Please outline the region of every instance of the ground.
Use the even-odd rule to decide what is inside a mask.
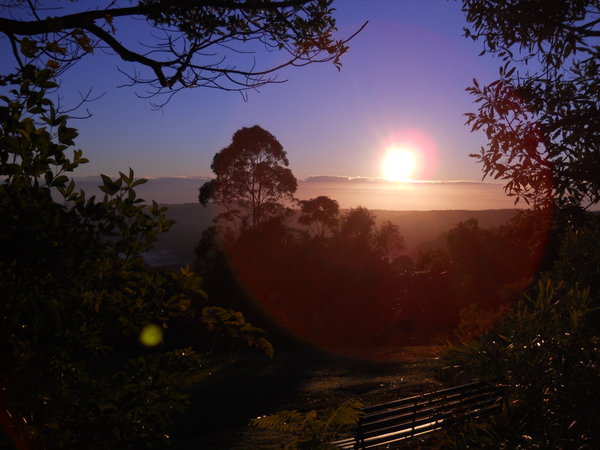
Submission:
[[[252,428],[247,425],[251,418],[287,409],[295,409],[301,411],[320,410],[337,406],[347,399],[357,398],[367,406],[435,389],[440,385],[432,378],[439,365],[435,347],[407,347],[396,352],[394,357],[385,362],[370,362],[346,358],[330,354],[313,355],[300,358],[295,355],[278,355],[272,361],[254,357],[241,357],[239,361],[217,373],[211,374],[194,395],[193,404],[183,420],[179,422],[173,432],[175,449],[260,449],[279,448],[289,440],[289,436]]]

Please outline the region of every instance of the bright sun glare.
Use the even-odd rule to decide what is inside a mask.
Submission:
[[[416,164],[416,160],[414,152],[405,148],[392,148],[387,151],[381,165],[381,170],[384,177],[389,180],[396,181],[405,181],[410,180],[410,176],[414,171]]]

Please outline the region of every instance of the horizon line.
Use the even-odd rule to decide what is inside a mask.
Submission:
[[[482,184],[495,185],[502,185],[502,183],[493,181],[479,180],[457,179],[444,180],[442,179],[422,180],[418,179],[392,180],[382,177],[355,176],[333,175],[324,175],[311,175],[301,178],[297,178],[298,182],[306,183],[331,182],[366,182],[378,182],[396,185],[409,184]],[[210,180],[215,178],[214,176],[194,175],[179,175],[173,176],[169,175],[161,176],[137,176],[136,174],[135,179],[160,180],[172,179],[179,180]],[[90,175],[74,176],[73,179],[78,180],[89,180],[96,179],[101,180],[101,174],[96,175]],[[119,175],[103,173],[102,174],[113,178]]]

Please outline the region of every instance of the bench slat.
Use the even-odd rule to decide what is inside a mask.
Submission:
[[[388,410],[386,414],[379,414],[376,416],[371,416],[361,417],[360,423],[363,428],[370,427],[376,427],[378,423],[388,420],[396,419],[400,420],[405,417],[418,417],[422,415],[427,415],[433,412],[451,408],[455,409],[466,408],[480,401],[499,398],[498,393],[489,392],[476,395],[466,399],[462,398],[454,398],[436,402],[421,404],[409,409]]]
[[[474,405],[472,409],[460,411],[454,410],[448,410],[438,411],[433,414],[421,416],[420,418],[402,423],[387,423],[375,429],[361,431],[364,438],[373,437],[385,433],[390,433],[398,431],[411,430],[415,427],[425,425],[425,424],[445,421],[449,418],[454,417],[458,415],[466,417],[476,414],[481,414],[488,410],[496,410],[500,403],[495,400],[490,400],[487,402]]]
[[[480,389],[489,389],[489,387],[483,383],[479,382],[474,382],[459,386],[425,393],[388,402],[379,404],[364,408],[363,410],[365,414],[370,414],[370,413],[392,408],[396,406],[401,406],[407,404],[414,403],[415,400],[419,402],[425,401],[431,397],[451,394],[472,391]]]
[[[502,409],[502,398],[495,389],[480,382],[474,382],[463,385],[404,398],[368,407],[362,409],[363,415],[360,419],[354,436],[332,442],[336,446],[347,449],[358,448],[372,448],[411,438],[438,430],[445,426],[449,426],[457,417],[466,418],[478,418],[500,413]]]
[[[454,403],[466,405],[481,398],[486,398],[489,396],[497,396],[497,394],[487,391],[480,391],[482,392],[465,397],[454,396],[447,398],[433,399],[427,402],[422,402],[398,408],[391,409],[364,416],[361,417],[361,423],[363,426],[369,423],[375,423],[382,418],[387,418],[395,416],[393,415],[401,416],[407,414],[412,416],[413,414],[435,408],[441,405],[446,405]]]
[[[419,423],[415,424],[415,428],[407,429],[400,431],[381,434],[375,437],[359,440],[355,437],[348,438],[343,440],[333,442],[333,444],[345,449],[353,449],[359,442],[359,448],[370,448],[390,444],[436,431],[447,425],[447,420],[438,420],[437,422]],[[464,417],[471,418],[479,418],[499,413],[501,409],[501,405],[495,405],[487,409],[481,409],[464,415]],[[444,419],[453,417],[450,415]]]

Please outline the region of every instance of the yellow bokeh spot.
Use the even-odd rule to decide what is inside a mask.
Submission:
[[[139,337],[140,341],[143,345],[150,346],[155,346],[163,342],[163,332],[161,327],[157,325],[153,324],[149,324],[144,327],[141,332]]]

